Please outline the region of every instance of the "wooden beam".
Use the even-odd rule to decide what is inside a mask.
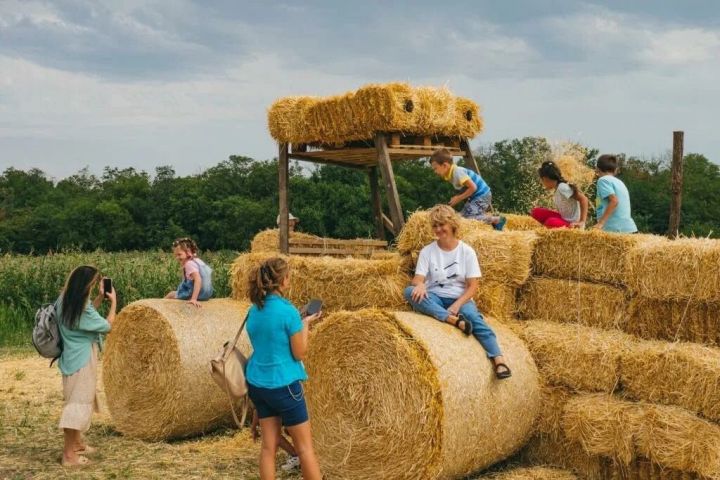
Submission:
[[[679,234],[681,215],[682,191],[683,181],[684,131],[673,131],[673,152],[671,172],[671,200],[668,236],[673,239],[677,238]]]
[[[391,140],[390,142],[391,146],[401,145],[401,135],[398,133],[392,133],[391,136]]]
[[[280,219],[279,226],[279,249],[282,254],[289,254],[289,174],[289,149],[287,143],[279,143],[278,167],[279,207],[279,215]]]
[[[397,236],[404,225],[404,218],[401,207],[392,165],[388,149],[386,135],[379,131],[375,136],[375,142],[379,167],[385,185],[392,223],[394,227],[393,233]]]
[[[289,158],[299,160],[316,163],[343,167],[353,169],[365,171],[367,170],[367,167],[362,165],[356,164],[347,163],[339,161],[326,159],[313,156],[305,155],[298,153],[289,154]]]
[[[384,249],[388,246],[386,241],[371,239],[355,239],[351,240],[319,238],[291,238],[289,242],[291,246],[324,246],[336,248],[345,247],[352,247],[378,249],[380,250]]]
[[[461,143],[461,147],[464,153],[463,157],[464,157],[466,167],[478,173],[479,173],[479,170],[470,146],[469,139],[464,139]]]
[[[393,232],[395,231],[395,228],[391,220],[383,213],[382,216],[383,225],[390,231]]]
[[[381,197],[379,187],[377,166],[369,169],[369,180],[371,196],[371,201],[374,220],[376,233],[376,239],[385,240],[385,235],[382,217],[383,215]]]

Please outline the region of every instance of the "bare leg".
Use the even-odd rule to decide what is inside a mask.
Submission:
[[[79,430],[67,429],[63,429],[64,433],[64,445],[62,461],[63,466],[72,466],[81,465],[89,463],[87,459],[79,455],[77,450],[81,445],[81,434]]]
[[[166,296],[163,298],[168,299],[176,299],[176,292],[174,291],[167,293]]]
[[[269,417],[260,420],[261,440],[260,463],[260,480],[274,480],[276,471],[275,466],[275,459],[281,430],[281,421],[279,417]]]
[[[305,422],[288,428],[288,431],[291,436],[300,461],[303,480],[322,480],[322,476],[320,471],[320,467],[313,447],[310,424],[310,420]]]

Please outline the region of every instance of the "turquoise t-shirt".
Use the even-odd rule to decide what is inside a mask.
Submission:
[[[63,375],[69,376],[75,373],[87,364],[90,359],[92,350],[92,343],[101,343],[101,334],[108,333],[111,329],[110,323],[97,312],[92,303],[88,302],[80,318],[76,329],[69,329],[62,324],[62,298],[56,302],[56,317],[58,321],[60,335],[63,343],[62,352],[58,362],[59,367]]]
[[[599,178],[597,182],[596,210],[598,220],[602,217],[609,203],[608,196],[615,195],[618,201],[616,208],[606,222],[604,226],[603,230],[608,232],[631,233],[637,232],[637,227],[631,215],[631,206],[629,193],[624,183],[619,179],[612,175],[606,175]]]
[[[297,309],[287,300],[277,295],[272,294],[267,297],[264,307],[260,309],[255,305],[251,306],[246,327],[253,348],[253,352],[247,364],[246,373],[247,382],[254,386],[264,388],[277,388],[286,386],[298,380],[306,380],[307,376],[303,363],[294,358],[291,349],[290,337],[302,330],[303,322]]]

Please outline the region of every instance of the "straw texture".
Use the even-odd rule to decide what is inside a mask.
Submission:
[[[503,319],[515,318],[516,308],[516,302],[517,288],[496,282],[488,281],[480,279],[478,290],[474,298],[481,313],[494,318]]]
[[[468,99],[454,96],[447,88],[423,87],[413,87],[406,83],[368,84],[356,91],[329,97],[284,97],[273,103],[268,112],[268,125],[271,136],[279,142],[304,143],[339,143],[357,140],[370,140],[377,131],[393,131],[419,135],[438,135],[465,138],[472,138],[482,131],[483,124],[478,105]]]
[[[535,321],[527,321],[521,334],[537,363],[543,378],[554,384],[567,386],[579,390],[609,392],[615,391],[619,386],[621,372],[620,367],[621,356],[633,343],[632,337],[621,332],[604,330],[573,324],[561,324],[553,322]]]
[[[604,466],[605,460],[600,457],[588,455],[579,444],[563,439],[556,439],[549,436],[537,435],[532,437],[521,452],[520,459],[526,464],[542,464],[572,471],[580,478],[587,480],[606,480],[604,473]]]
[[[720,301],[720,241],[709,239],[682,239],[650,245],[633,251],[628,260],[628,287],[642,297],[663,300]]]
[[[415,313],[362,310],[355,312],[339,312],[328,316],[313,331],[306,363],[309,375],[307,398],[313,421],[314,442],[324,471],[330,478],[342,479],[409,478],[453,478],[477,471],[509,456],[527,440],[539,407],[539,391],[536,367],[529,353],[521,341],[505,327],[490,321],[513,372],[512,380],[499,382],[495,379],[491,366],[478,342],[445,324]]]
[[[720,422],[720,349],[685,343],[649,342],[640,342],[634,347],[625,351],[621,360],[622,381],[625,392],[634,398],[662,404],[676,405],[700,414],[706,418]]]
[[[366,239],[347,240],[341,239],[330,239],[300,232],[290,232],[290,239],[326,241],[330,240],[332,243],[330,248],[341,248],[353,252],[350,256],[364,258],[375,258],[390,252],[358,244],[355,240],[368,240]],[[256,234],[251,243],[251,252],[254,253],[279,253],[279,229],[267,229]]]
[[[630,251],[636,248],[640,250],[649,245],[667,243],[665,239],[658,236],[638,234],[631,235],[606,233],[593,230],[557,229],[538,230],[539,237],[536,245],[534,259],[534,271],[538,274],[558,278],[583,280],[616,284],[625,284],[627,280],[626,268]]]
[[[477,479],[508,480],[576,480],[578,477],[570,471],[547,467],[526,467],[524,468],[517,468],[485,476],[479,477]]]
[[[420,250],[436,239],[430,223],[428,210],[418,210],[410,215],[397,238],[397,250],[404,255],[415,255],[415,260]],[[493,228],[485,223],[470,219],[460,218],[460,229],[457,233],[458,238],[463,239],[469,234],[477,230],[490,230]]]
[[[107,339],[103,363],[103,376],[108,405],[116,429],[127,436],[149,440],[161,440],[204,433],[226,422],[231,414],[226,395],[212,380],[209,374],[209,361],[218,353],[224,342],[235,337],[249,304],[226,299],[214,299],[203,303],[201,310],[182,301],[151,299],[135,302],[125,307],[119,314]],[[244,353],[249,354],[251,348],[247,336],[243,335],[238,345]]]
[[[541,228],[545,228],[536,220],[528,215],[506,214],[500,214],[506,217],[507,221],[505,228],[512,231],[535,230]]]
[[[629,310],[629,320],[625,327],[626,331],[642,338],[692,342],[714,346],[720,346],[720,302],[702,302],[683,300],[654,300],[641,297],[634,297],[630,303]]]
[[[399,255],[386,256],[385,258],[365,260],[350,258],[316,257],[292,256],[284,257],[290,264],[291,286],[287,294],[288,299],[296,305],[300,307],[312,299],[322,299],[325,312],[344,309],[354,309],[370,307],[407,308],[403,296],[403,291],[410,281],[409,277],[404,273],[403,260]],[[280,255],[269,253],[246,253],[237,257],[231,267],[232,296],[236,299],[249,300],[249,276],[264,260]]]

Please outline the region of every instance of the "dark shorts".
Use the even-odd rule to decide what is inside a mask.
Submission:
[[[285,427],[290,427],[304,423],[309,419],[305,400],[303,387],[299,381],[295,381],[290,385],[278,388],[263,388],[248,384],[249,388],[248,393],[258,413],[258,418],[280,417]]]

